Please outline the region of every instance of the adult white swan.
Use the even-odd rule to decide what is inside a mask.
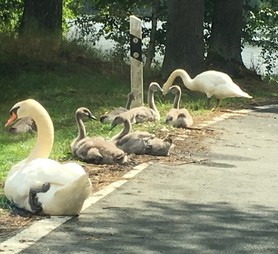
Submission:
[[[48,113],[40,103],[32,99],[28,99],[17,103],[13,106],[10,112],[11,116],[5,126],[7,126],[17,118],[30,117],[34,120],[37,126],[37,138],[36,143],[29,156],[12,167],[9,172],[5,181],[4,191],[7,198],[17,206],[33,213],[38,213],[52,215],[77,215],[81,210],[85,199],[90,195],[91,189],[91,183],[86,173],[82,167],[76,163],[72,163],[62,164],[54,160],[48,159],[50,153],[52,149],[54,137],[54,130],[52,121]]]
[[[233,82],[229,75],[225,73],[217,71],[211,70],[203,72],[198,74],[193,80],[185,70],[181,69],[175,69],[170,75],[167,80],[164,84],[162,88],[165,95],[174,81],[177,77],[181,78],[184,84],[189,90],[201,92],[206,94],[208,99],[207,103],[207,107],[210,108],[210,100],[213,95],[217,100],[217,104],[215,108],[219,106],[220,99],[231,97],[239,97],[252,98],[252,96],[241,90],[239,86]]]

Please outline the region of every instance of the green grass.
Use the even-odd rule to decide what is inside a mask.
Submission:
[[[130,90],[128,67],[120,65],[116,62],[104,63],[89,57],[82,51],[77,54],[76,48],[63,48],[63,57],[57,58],[45,59],[30,57],[30,53],[19,57],[11,51],[4,59],[0,59],[0,87],[1,91],[0,98],[0,170],[0,208],[10,206],[3,194],[3,184],[8,171],[13,165],[27,156],[35,142],[35,134],[10,135],[4,125],[9,116],[9,111],[16,102],[29,98],[37,99],[48,111],[53,121],[55,130],[55,140],[53,149],[50,158],[61,161],[73,160],[68,147],[77,134],[77,127],[75,121],[75,112],[78,107],[83,106],[89,108],[96,117],[113,108],[125,105],[127,94]],[[188,91],[184,87],[181,105],[187,107],[193,116],[205,115],[211,111],[205,109],[206,101],[205,95]],[[277,96],[278,86],[274,80],[274,83],[247,87],[253,96],[263,101],[269,96]],[[110,132],[110,125],[104,125],[97,121],[85,122],[88,135],[99,135],[109,138],[119,131],[120,127]],[[161,123],[156,125],[152,124],[148,125],[148,131],[155,132],[156,128],[161,128],[167,111],[171,108],[173,97],[169,96],[156,95],[156,101],[162,117]],[[223,108],[228,107],[241,107],[249,103],[249,99],[225,99],[221,104]],[[148,76],[149,80],[145,81],[145,89],[153,78]],[[5,54],[0,50],[0,57]],[[134,126],[135,130],[141,126]],[[82,58],[77,57],[81,54]]]

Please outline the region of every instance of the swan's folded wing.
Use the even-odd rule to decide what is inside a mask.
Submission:
[[[88,198],[91,192],[92,186],[91,182],[88,176],[88,174],[84,174],[77,179],[73,182],[69,184],[65,185],[56,191],[53,196],[47,199],[47,192],[43,195],[46,197],[41,197],[40,201],[42,204],[43,212],[44,214],[59,215],[77,215],[81,210],[85,200]]]

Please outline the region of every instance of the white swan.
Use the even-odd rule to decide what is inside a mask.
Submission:
[[[4,191],[7,198],[17,206],[33,213],[38,213],[50,215],[77,215],[81,210],[85,199],[90,195],[91,189],[91,183],[86,173],[82,167],[76,163],[72,163],[62,164],[48,158],[53,146],[54,134],[53,124],[49,115],[43,106],[38,102],[32,99],[27,99],[14,105],[10,111],[11,115],[5,126],[7,126],[17,118],[30,117],[34,120],[37,126],[37,138],[36,143],[29,156],[12,167],[9,172],[5,181]]]
[[[211,70],[203,72],[199,74],[192,80],[189,75],[185,70],[181,69],[175,69],[170,75],[167,80],[164,84],[162,88],[165,95],[176,78],[179,77],[181,78],[184,84],[189,90],[201,92],[206,94],[208,99],[207,103],[207,107],[210,108],[210,100],[213,95],[217,100],[217,104],[215,108],[219,106],[220,99],[231,97],[239,97],[252,98],[252,96],[241,90],[241,88],[233,82],[229,75],[222,72]]]
[[[176,85],[172,85],[168,91],[169,94],[170,92],[175,95],[174,99],[173,106],[168,113],[165,120],[165,123],[177,128],[187,128],[193,125],[193,119],[189,112],[186,108],[179,108],[180,101],[181,95],[181,88]]]

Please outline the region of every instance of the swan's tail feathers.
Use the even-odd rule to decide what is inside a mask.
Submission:
[[[53,200],[47,207],[43,207],[43,211],[45,214],[56,215],[78,215],[82,208],[84,202],[89,196],[91,192],[92,186],[91,182],[87,174],[83,174],[76,180],[66,185],[55,193]]]
[[[251,98],[249,99],[253,98],[253,97],[246,93],[246,97],[245,95],[246,98]]]
[[[254,98],[252,96],[245,92],[241,90],[238,95],[240,96],[238,97],[251,98],[249,99]]]

